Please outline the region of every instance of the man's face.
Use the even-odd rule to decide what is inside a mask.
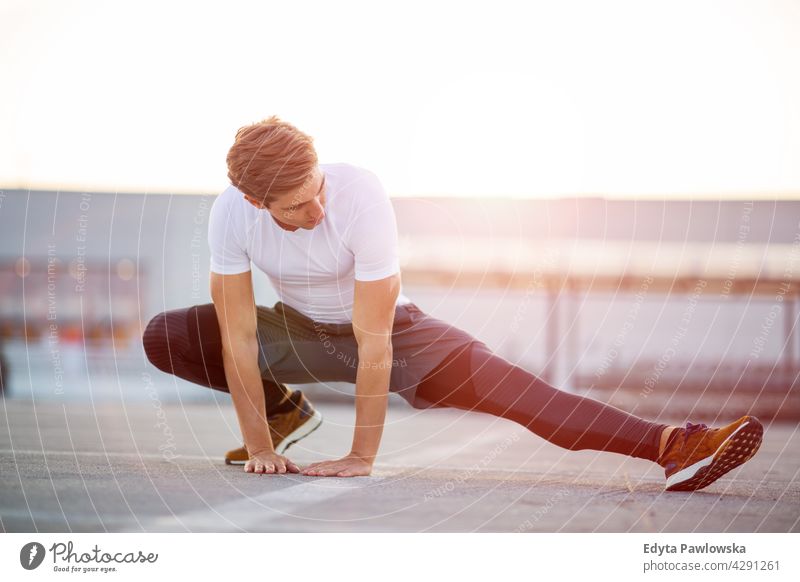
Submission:
[[[281,227],[287,230],[294,231],[300,228],[311,230],[324,219],[325,213],[324,208],[326,200],[325,195],[325,177],[318,165],[303,184],[294,191],[283,195],[276,200],[267,208],[258,200],[245,195],[248,202],[260,210],[267,210]]]

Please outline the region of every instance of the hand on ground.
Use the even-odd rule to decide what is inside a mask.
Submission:
[[[302,475],[315,476],[330,476],[343,477],[366,476],[370,475],[372,468],[372,462],[368,461],[357,455],[352,453],[338,460],[324,461],[313,463],[302,470]]]
[[[244,472],[249,472],[265,474],[269,474],[300,473],[300,468],[287,458],[272,451],[266,451],[251,456],[244,467]]]

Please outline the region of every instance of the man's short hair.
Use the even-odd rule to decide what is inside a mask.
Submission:
[[[318,161],[312,138],[289,123],[282,121],[276,116],[272,116],[267,119],[242,127],[237,131],[235,141],[227,155],[228,177],[233,185],[245,194],[262,202],[267,206],[282,196],[300,187],[308,180]]]

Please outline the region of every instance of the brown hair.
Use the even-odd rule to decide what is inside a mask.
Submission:
[[[237,131],[235,141],[227,155],[228,177],[233,185],[245,194],[261,201],[268,206],[280,196],[294,190],[304,184],[318,163],[317,155],[313,145],[313,139],[289,123],[279,120],[277,116],[272,116],[267,119],[241,128]]]

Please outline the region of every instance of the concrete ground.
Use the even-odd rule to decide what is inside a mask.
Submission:
[[[163,405],[157,400],[124,405],[27,401],[0,399],[0,530],[8,532],[125,531],[407,531],[684,532],[800,532],[800,437],[797,424],[768,425],[765,441],[756,457],[704,490],[692,493],[664,493],[662,469],[649,461],[594,451],[567,452],[510,422],[485,415],[449,410],[418,411],[404,405],[390,407],[381,453],[372,476],[351,479],[253,475],[221,462],[224,452],[240,443],[238,425],[229,399],[215,404]],[[351,439],[352,405],[321,403],[324,426],[289,450],[289,457],[301,464],[346,453]]]

